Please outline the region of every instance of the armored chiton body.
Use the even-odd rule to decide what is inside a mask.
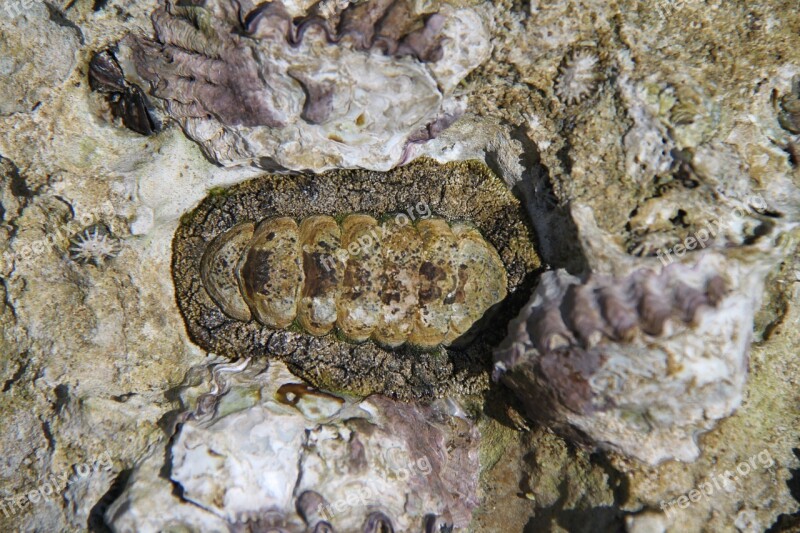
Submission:
[[[175,236],[173,270],[178,301],[192,339],[206,349],[231,357],[264,356],[281,358],[314,385],[360,393],[380,392],[408,398],[441,395],[457,387],[460,392],[476,391],[487,383],[491,345],[498,343],[507,322],[523,303],[515,294],[539,266],[522,208],[506,186],[483,165],[475,162],[441,165],[424,160],[388,173],[360,171],[336,171],[314,176],[264,176],[211,195],[183,221]]]
[[[201,264],[201,275],[205,289],[225,313],[239,320],[249,320],[254,316],[261,324],[275,328],[285,328],[296,322],[306,332],[317,336],[329,334],[336,325],[344,336],[355,341],[371,339],[393,348],[407,342],[425,348],[450,343],[467,332],[486,311],[505,298],[507,281],[503,264],[494,248],[485,241],[477,230],[465,224],[450,225],[441,218],[426,218],[413,225],[407,215],[401,214],[380,224],[370,215],[350,214],[339,223],[329,215],[318,215],[306,218],[300,224],[288,217],[269,218],[257,226],[251,222],[240,224],[215,239],[204,254]]]

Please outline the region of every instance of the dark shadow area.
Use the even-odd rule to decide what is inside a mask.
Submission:
[[[487,417],[494,420],[504,426],[510,428],[518,430],[527,430],[537,425],[537,423],[530,420],[524,415],[524,407],[512,391],[502,384],[492,381],[489,389],[485,394],[485,399],[482,412]]]
[[[111,533],[110,528],[105,524],[104,515],[109,506],[121,495],[127,483],[133,469],[127,469],[120,472],[109,489],[91,509],[87,523],[87,530],[92,533]]]
[[[81,45],[85,44],[85,38],[80,27],[66,17],[66,16],[57,6],[52,4],[49,2],[43,2],[48,10],[50,21],[60,26],[74,31]]]
[[[767,530],[767,533],[796,532],[800,531],[800,468],[795,469],[791,469],[792,477],[786,483],[792,496],[798,503],[798,510],[791,514],[781,514],[771,528]],[[793,448],[793,452],[800,461],[800,448]]]
[[[537,252],[545,265],[552,269],[564,268],[572,274],[580,274],[587,270],[587,264],[579,243],[578,230],[571,217],[569,206],[560,204],[551,182],[549,169],[542,164],[540,153],[537,146],[527,135],[523,125],[510,129],[510,137],[521,144],[523,151],[520,163],[524,169],[521,180],[511,190],[524,206],[535,234]],[[496,174],[502,175],[497,153],[487,152],[486,163]]]
[[[591,455],[590,459],[592,464],[596,465],[602,469],[608,477],[610,487],[613,489],[615,504],[619,505],[620,503],[628,501],[630,494],[630,481],[628,477],[613,466],[604,452],[596,452]]]
[[[538,509],[535,516],[529,519],[523,530],[524,533],[542,533],[551,531],[550,524],[554,522],[571,533],[621,533],[625,532],[624,521],[624,513],[616,507],[600,506],[583,510],[565,509],[563,507],[567,498],[567,491],[566,481],[562,481],[559,490],[560,496],[558,501],[549,507]]]

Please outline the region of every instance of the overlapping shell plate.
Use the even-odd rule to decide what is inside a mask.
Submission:
[[[181,223],[173,243],[173,273],[178,301],[192,339],[207,350],[233,358],[244,356],[265,356],[287,360],[293,370],[320,387],[363,394],[382,392],[404,398],[439,396],[452,389],[471,393],[486,385],[491,347],[499,342],[505,325],[521,303],[517,295],[539,266],[523,210],[504,184],[479,162],[443,165],[422,161],[385,174],[342,170],[315,176],[284,177],[266,176],[211,195]]]
[[[298,381],[280,362],[266,368],[258,367],[244,369],[227,365],[215,368],[215,381],[221,388],[214,394],[201,395],[195,410],[184,415],[184,421],[166,449],[159,445],[134,469],[126,489],[106,513],[106,520],[114,532],[181,530],[193,532],[264,531],[287,532],[320,531],[359,532],[464,530],[477,503],[479,435],[473,423],[453,401],[439,401],[430,406],[400,403],[376,396],[360,403],[319,392]]]
[[[452,96],[456,86],[489,55],[490,45],[483,21],[474,10],[432,2],[371,0],[366,2],[324,2],[302,7],[292,2],[240,2],[221,0],[188,3],[165,0],[153,14],[154,38],[130,36],[122,41],[118,56],[131,83],[147,89],[166,115],[179,123],[187,135],[198,143],[210,158],[223,165],[252,163],[268,168],[281,167],[299,171],[360,167],[385,171],[403,161],[408,143],[426,140],[451,123],[462,112],[463,104]]]
[[[254,316],[261,324],[275,328],[286,328],[296,321],[304,331],[317,336],[327,335],[336,326],[342,335],[355,341],[373,340],[387,346],[395,347],[407,343],[424,348],[448,345],[466,333],[486,312],[505,298],[507,281],[504,266],[497,253],[474,228],[464,224],[449,225],[446,220],[427,216],[414,225],[404,213],[379,224],[371,215],[347,214],[340,223],[328,215],[318,215],[306,218],[298,225],[291,217],[268,218],[257,226],[250,222],[242,223],[215,238],[204,254],[201,264],[201,277],[206,290],[225,313],[238,320],[248,321]]]

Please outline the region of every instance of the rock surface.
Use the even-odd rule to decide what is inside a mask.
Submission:
[[[117,54],[130,81],[155,97],[165,116],[179,123],[187,135],[197,142],[211,159],[223,165],[253,164],[266,168],[321,171],[336,168],[359,167],[385,171],[405,161],[408,143],[425,141],[463,114],[463,102],[453,95],[455,87],[488,56],[490,47],[483,21],[472,9],[404,0],[357,3],[320,3],[303,14],[291,13],[282,2],[261,3],[214,0],[189,6],[167,0],[152,15],[154,39],[132,34],[121,41]]]
[[[654,465],[668,459],[693,461],[701,454],[696,439],[740,406],[747,374],[755,310],[760,306],[765,277],[780,256],[761,247],[731,250],[729,257],[710,249],[694,255],[691,261],[639,268],[623,278],[592,274],[584,282],[562,270],[544,273],[533,296],[518,317],[510,323],[508,339],[495,351],[495,377],[509,385],[522,400],[529,415],[573,435],[578,442],[584,434],[599,447],[614,450]],[[741,264],[735,256],[745,256]]]

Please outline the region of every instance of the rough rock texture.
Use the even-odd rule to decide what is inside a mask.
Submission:
[[[539,264],[521,205],[498,178],[479,162],[439,165],[430,161],[420,161],[386,174],[361,171],[332,172],[313,177],[298,177],[289,182],[281,176],[264,176],[229,189],[216,191],[184,218],[173,243],[173,268],[177,297],[191,337],[207,350],[230,357],[254,356],[281,358],[300,376],[319,386],[361,394],[377,392],[400,398],[441,396],[449,392],[472,393],[487,387],[491,347],[500,342],[505,325],[519,308]],[[210,241],[236,224],[278,216],[291,217],[298,220],[317,214],[340,216],[354,212],[371,214],[377,218],[401,212],[418,220],[427,214],[473,224],[497,251],[506,271],[509,297],[479,323],[467,341],[424,351],[408,345],[388,349],[370,341],[356,345],[333,333],[315,338],[296,327],[277,331],[253,321],[243,322],[225,315],[204,289],[200,270],[202,258]]]
[[[494,147],[498,167],[511,170],[503,176],[519,176],[515,184],[530,197],[544,261],[578,275],[587,270],[625,276],[641,254],[657,264],[657,250],[674,247],[715,220],[723,226],[722,246],[756,240],[765,227],[760,215],[736,223],[733,205],[719,202],[720,192],[749,212],[749,197],[760,196],[787,219],[798,220],[790,202],[799,181],[795,154],[797,139],[781,127],[773,100],[787,93],[797,69],[798,14],[785,14],[786,4],[717,4],[686,2],[666,7],[664,18],[651,6],[629,2],[612,5],[591,2],[533,3],[528,7],[505,4],[512,9],[499,16],[493,58],[472,78],[478,88],[471,101],[483,117],[512,122],[508,137],[521,156],[521,168],[508,163],[510,155]],[[659,528],[675,531],[710,529],[756,531],[769,528],[781,514],[798,511],[790,486],[797,460],[791,449],[797,446],[797,396],[791,385],[796,379],[792,326],[796,321],[796,258],[781,264],[781,251],[775,261],[783,270],[767,278],[764,308],[756,316],[750,378],[741,410],[699,441],[703,453],[693,465],[670,462],[649,469],[611,453],[611,468],[625,477],[613,507],[648,517],[655,511]],[[704,133],[680,139],[681,124],[670,116],[672,105],[667,99],[651,112],[648,100],[662,91],[648,88],[647,77],[663,80],[687,75],[708,94],[698,107],[719,107],[719,116],[698,114],[694,121]],[[594,95],[573,107],[555,104],[555,81],[567,49],[596,44],[602,78]],[[770,466],[761,466],[699,502],[688,501],[689,492],[716,472],[731,470],[764,450],[776,461]],[[537,516],[564,509],[536,524],[545,529],[566,529],[577,512],[600,518],[603,510],[567,500],[537,510]],[[550,244],[566,234],[583,247],[579,253]],[[588,231],[582,237],[578,228],[587,211],[601,231]],[[790,232],[777,241],[789,251],[795,247]],[[668,505],[686,493],[686,506]],[[617,517],[610,529],[626,527],[626,521]],[[781,61],[766,58],[781,49]],[[503,84],[481,83],[501,77]],[[640,172],[628,163],[647,167]],[[498,146],[493,137],[484,144]],[[659,510],[662,500],[670,512]],[[589,518],[581,526],[591,530]],[[670,150],[682,142],[683,150]]]
[[[282,531],[303,531],[324,522],[338,531],[360,531],[378,512],[398,531],[422,530],[425,524],[462,529],[468,526],[478,501],[478,432],[473,423],[454,402],[438,402],[429,407],[399,403],[378,395],[358,403],[315,390],[302,383],[280,363],[248,369],[246,363],[215,366],[212,376],[218,390],[198,397],[194,408],[181,415],[183,421],[173,439],[154,448],[132,472],[127,488],[105,513],[109,524],[115,532],[162,531],[167,528],[186,528],[193,531],[261,530],[266,527],[280,527]]]
[[[174,299],[169,248],[180,217],[198,204],[211,189],[256,177],[254,169],[215,167],[183,132],[168,123],[165,131],[145,138],[123,127],[103,93],[90,92],[88,74],[91,58],[133,33],[153,37],[152,13],[163,6],[154,0],[55,0],[43,4],[29,0],[7,0],[0,5],[0,167],[0,252],[3,256],[0,289],[0,497],[0,529],[10,531],[104,531],[103,513],[124,487],[127,473],[170,430],[174,411],[183,408],[174,391],[181,382],[202,383],[195,366],[218,361],[192,344]],[[735,247],[758,238],[768,212],[732,226],[734,208],[717,200],[720,192],[746,209],[751,196],[762,196],[772,209],[794,217],[777,199],[800,181],[793,84],[800,71],[800,13],[792,0],[702,1],[501,0],[493,4],[458,4],[476,14],[489,34],[492,55],[457,86],[440,88],[465,101],[465,115],[430,141],[406,146],[407,160],[427,154],[441,161],[483,159],[527,205],[541,258],[550,266],[580,277],[590,270],[620,277],[643,256],[657,262],[657,250],[672,247],[719,219]],[[795,249],[767,278],[762,306],[756,311],[748,379],[741,408],[697,440],[702,454],[691,464],[669,460],[653,468],[612,452],[589,453],[523,418],[511,392],[499,386],[479,398],[483,495],[471,529],[478,531],[760,531],[797,529],[800,426],[797,350],[800,345],[800,256]],[[101,266],[76,264],[69,256],[70,239],[99,220],[121,241],[121,253]],[[598,58],[587,78],[595,85],[582,100],[562,101],[557,92],[570,61],[587,52]],[[309,1],[286,2],[291,14],[301,16],[313,6]],[[711,481],[715,492],[694,502],[692,490]],[[587,210],[602,232],[578,231]],[[738,479],[718,480],[727,470]],[[19,75],[4,76],[10,63]],[[623,271],[598,271],[605,264]],[[453,38],[442,45],[459,48]]]
[[[43,2],[16,2],[10,1],[0,7],[0,83],[0,93],[4,94],[0,102],[0,115],[31,111],[37,107],[52,89],[64,83],[76,65],[76,54],[80,45],[84,44],[84,37],[79,27],[60,22],[54,15],[54,10]]]
[[[583,282],[561,270],[544,274],[533,297],[518,318],[510,323],[508,340],[496,351],[496,377],[502,377],[522,398],[530,415],[562,427],[568,424],[600,446],[617,450],[653,464],[668,458],[691,461],[700,453],[694,439],[740,405],[746,374],[754,315],[761,303],[766,277],[792,249],[786,245],[799,223],[800,188],[782,178],[756,192],[743,181],[731,181],[714,189],[709,185],[719,179],[713,175],[693,185],[695,195],[680,191],[649,199],[630,220],[641,242],[635,247],[624,249],[599,227],[591,209],[575,205],[571,213],[579,233],[581,245],[592,272]],[[683,239],[668,247],[663,243],[676,234],[667,231],[664,219],[681,210],[691,233],[679,232]],[[684,170],[702,178],[692,168]],[[712,162],[718,156],[705,154]]]

